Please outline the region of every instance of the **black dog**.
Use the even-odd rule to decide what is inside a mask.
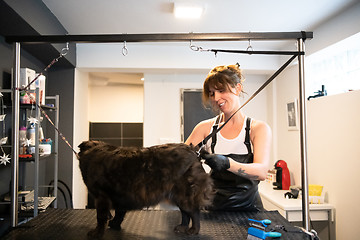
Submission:
[[[104,233],[107,222],[111,218],[110,209],[115,209],[115,217],[109,221],[109,227],[116,229],[121,229],[121,224],[127,211],[155,205],[164,200],[169,200],[178,206],[181,212],[182,218],[181,224],[175,227],[174,231],[190,234],[198,234],[200,227],[200,209],[210,205],[214,194],[212,181],[209,175],[205,173],[198,159],[193,147],[183,144],[168,144],[155,146],[147,148],[123,147],[115,147],[99,141],[84,141],[79,146],[80,150],[79,155],[80,167],[84,181],[89,191],[95,198],[97,213],[97,227],[88,233],[90,237],[101,238]],[[189,228],[190,218],[193,225]]]

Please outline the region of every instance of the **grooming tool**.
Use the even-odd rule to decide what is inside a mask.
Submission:
[[[266,237],[270,237],[275,238],[281,237],[281,233],[277,232],[266,232],[263,230],[253,227],[249,227],[248,230],[248,235],[247,239],[250,240],[266,239]]]
[[[271,225],[271,220],[267,219],[261,220],[250,219],[249,217],[250,224],[252,224],[251,222],[258,223],[262,224],[262,225],[265,229],[270,223]]]

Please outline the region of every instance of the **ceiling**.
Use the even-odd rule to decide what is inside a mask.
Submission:
[[[232,32],[271,32],[276,31],[280,32],[293,31],[312,31],[318,25],[354,4],[358,0],[272,0],[198,0],[186,1],[204,5],[205,11],[200,19],[194,19],[180,20],[175,18],[173,14],[173,2],[186,2],[185,0],[133,0],[129,1],[123,0],[60,0],[42,0],[70,34],[115,34],[126,33],[130,34],[139,33],[180,33],[197,32],[201,33]]]
[[[189,0],[101,0],[42,0],[48,8],[64,27],[69,34],[133,34],[156,33],[211,33],[234,32],[278,32],[313,31],[319,25],[354,5],[359,0],[272,0]],[[173,12],[174,2],[196,2],[206,7],[201,19],[175,19]],[[266,49],[279,49],[283,47],[283,42],[266,43]],[[104,79],[116,79],[112,76],[102,76],[98,72],[92,75],[94,81]]]

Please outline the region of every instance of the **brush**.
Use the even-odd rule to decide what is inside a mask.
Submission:
[[[281,237],[281,233],[277,232],[266,232],[260,229],[252,227],[249,227],[248,230],[248,235],[247,240],[251,240],[266,239],[266,237],[270,237],[275,238]]]

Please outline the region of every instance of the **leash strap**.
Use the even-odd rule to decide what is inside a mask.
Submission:
[[[226,120],[224,124],[215,131],[213,131],[199,143],[198,142],[197,146],[199,149],[197,153],[199,154],[201,149],[202,149],[210,138],[211,138],[225,126],[235,114],[239,111],[259,93],[275,78],[294,60],[297,56],[303,54],[300,52],[295,54],[284,64],[257,90],[249,99],[232,114],[228,120]]]

